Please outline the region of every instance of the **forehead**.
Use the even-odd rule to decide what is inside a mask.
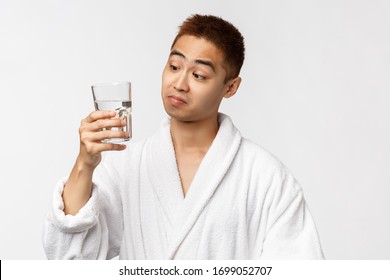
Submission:
[[[199,38],[194,36],[184,35],[177,40],[172,49],[172,50],[176,50],[184,54],[187,59],[192,60],[201,59],[208,60],[212,61],[217,68],[222,67],[223,59],[223,53],[212,43],[202,38]]]

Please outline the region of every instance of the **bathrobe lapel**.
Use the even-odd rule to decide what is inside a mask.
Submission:
[[[178,172],[173,145],[170,133],[170,122],[168,118],[162,122],[160,130],[149,139],[146,145],[146,165],[148,177],[152,184],[153,189],[169,222],[172,228],[176,222],[178,213],[182,210],[184,200],[179,173]]]
[[[173,229],[173,236],[169,238],[170,242],[168,252],[168,258],[173,259],[181,243],[183,242],[203,210],[207,205],[229,168],[239,148],[241,141],[241,136],[238,130],[234,126],[229,117],[220,113],[218,119],[220,125],[219,130],[212,144],[201,163],[194,177],[185,199],[184,199],[171,136],[170,137],[169,119],[163,123],[162,128],[159,134],[152,138],[150,145],[150,151],[148,151],[148,166],[150,171],[149,175],[158,198],[161,205],[169,219]]]

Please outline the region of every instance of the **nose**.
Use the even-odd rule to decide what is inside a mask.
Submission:
[[[182,71],[182,72],[177,74],[176,79],[174,83],[174,89],[180,92],[187,92],[189,91],[189,87],[187,74],[186,71]]]

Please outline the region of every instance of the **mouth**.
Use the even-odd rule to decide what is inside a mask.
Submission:
[[[174,105],[187,104],[187,102],[183,99],[175,95],[169,95],[168,98]]]

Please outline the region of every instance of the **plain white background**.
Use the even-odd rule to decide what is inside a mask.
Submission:
[[[221,111],[229,114],[244,136],[251,139],[270,151],[286,164],[301,184],[318,229],[327,259],[390,259],[390,173],[389,168],[390,144],[390,68],[389,1],[338,0],[316,1],[311,0],[241,1],[182,1],[176,0],[154,1],[74,1],[30,1],[0,0],[0,112],[1,116],[0,159],[1,168],[0,203],[0,259],[45,259],[41,239],[42,225],[49,207],[53,189],[57,179],[69,173],[78,152],[78,129],[80,120],[93,110],[91,83],[130,80],[133,84],[133,104],[134,138],[138,139],[154,133],[165,113],[160,98],[161,73],[179,24],[190,14],[197,13],[218,15],[234,23],[246,38],[246,59],[241,74],[243,82],[236,96],[223,102]]]

